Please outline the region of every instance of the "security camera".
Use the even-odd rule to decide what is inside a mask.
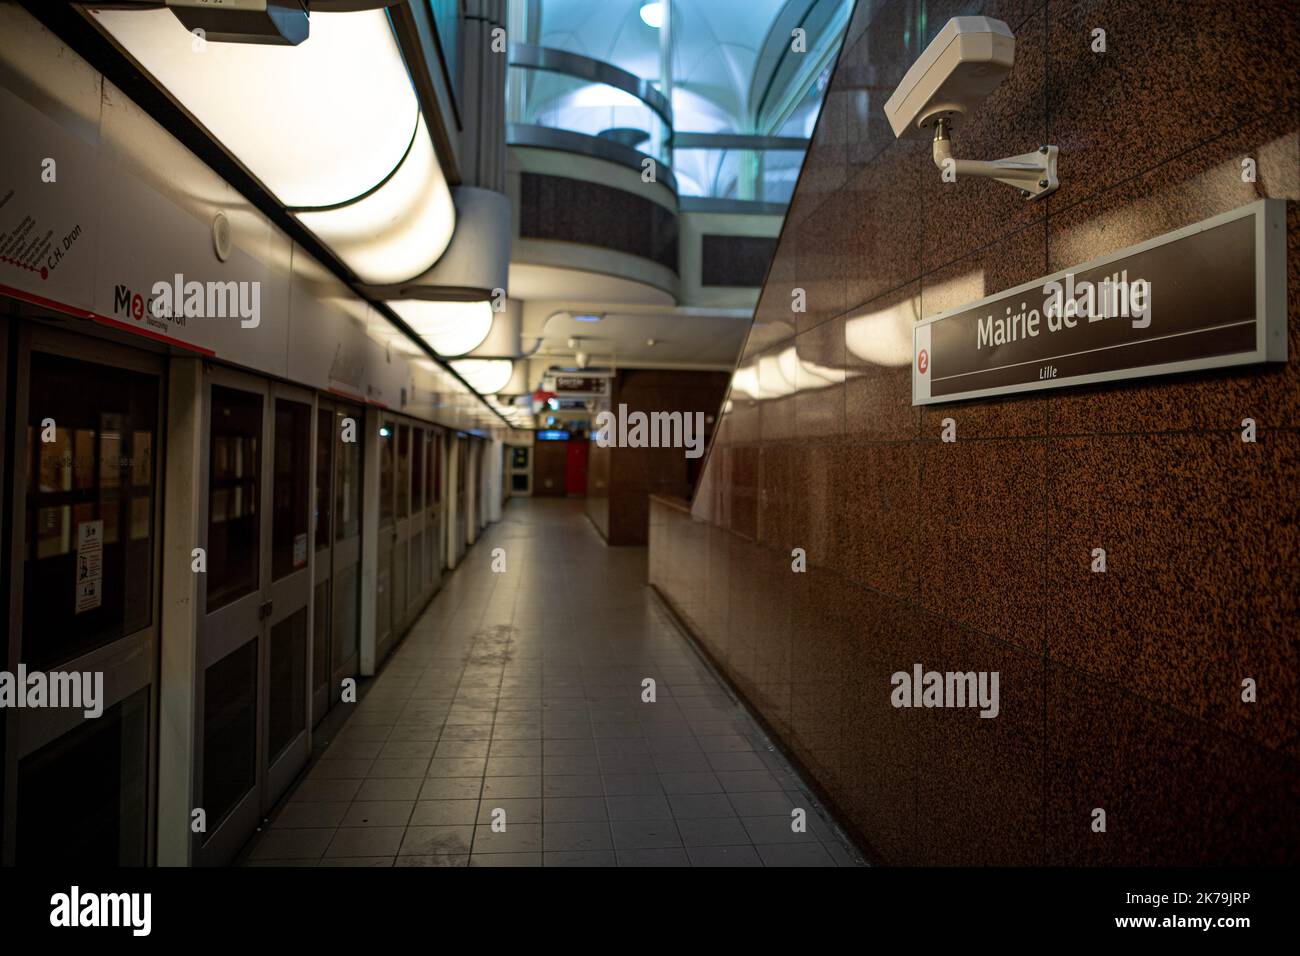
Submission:
[[[210,41],[275,45],[299,45],[309,36],[309,12],[304,0],[230,0],[220,4],[205,0],[166,0],[166,5],[189,32],[201,31],[205,39]]]
[[[986,17],[955,17],[949,20],[910,68],[883,107],[896,138],[932,135],[934,162],[942,170],[945,183],[967,176],[989,177],[1016,187],[1025,199],[1037,199],[1054,191],[1060,185],[1056,175],[1057,146],[1041,146],[1037,151],[990,162],[953,159],[948,134],[963,125],[982,102],[996,89],[1014,65],[1015,38],[1005,22]]]
[[[137,6],[143,9],[166,5],[189,32],[201,31],[205,40],[213,42],[278,45],[298,45],[308,38],[310,30],[309,13],[355,12],[382,9],[396,5],[404,0],[310,0],[310,11],[308,0],[162,0],[117,0],[112,6],[130,9]]]

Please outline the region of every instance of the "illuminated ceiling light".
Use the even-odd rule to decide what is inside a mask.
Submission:
[[[506,359],[463,359],[450,362],[451,367],[480,395],[496,394],[507,385],[513,373],[513,361]]]
[[[159,82],[287,206],[322,206],[352,199],[377,185],[399,164],[411,141],[419,106],[385,12],[312,14],[310,38],[297,47],[207,42],[201,53],[194,51],[194,37],[165,9],[134,11],[106,10],[93,13],[98,22]]]
[[[387,303],[434,351],[443,356],[463,355],[477,347],[487,338],[493,324],[493,310],[488,301],[465,302],[415,300],[398,300]]]
[[[449,245],[455,224],[455,208],[421,116],[410,154],[389,180],[372,193],[352,203],[325,210],[295,212],[297,218],[335,252],[363,281],[379,284],[397,283],[426,271]]]
[[[578,314],[571,317],[576,321],[590,323],[598,322],[602,320],[603,316],[599,314]]]
[[[96,21],[227,150],[283,204],[320,237],[364,281],[380,284],[401,281],[427,270],[445,251],[455,227],[455,211],[448,187],[432,147],[406,67],[384,10],[312,15],[310,37],[297,47],[215,43],[194,50],[195,38],[166,10],[96,10]]]
[[[640,8],[640,17],[645,24],[653,28],[658,29],[662,27],[664,11],[662,0],[647,0]]]
[[[576,108],[627,108],[631,109],[644,108],[645,104],[637,97],[626,91],[601,83],[594,83],[578,89],[565,98],[564,106]]]

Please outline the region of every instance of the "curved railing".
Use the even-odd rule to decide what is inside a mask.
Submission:
[[[780,209],[789,204],[809,142],[801,137],[768,136],[722,133],[676,133],[672,145],[673,162],[684,207],[708,211],[769,211],[755,205]]]
[[[662,168],[655,171],[657,179],[676,189],[671,173],[672,112],[668,100],[648,82],[627,71],[596,59],[556,49],[517,43],[511,49],[507,86],[508,143],[553,148],[594,156],[642,170],[644,157],[652,158]]]
[[[512,45],[507,84],[507,140],[510,145],[552,149],[590,156],[643,172],[646,157],[656,160],[655,178],[682,197],[683,208],[721,211],[780,212],[789,203],[809,141],[799,136],[768,136],[726,133],[674,133],[671,104],[651,83],[609,63],[566,51],[527,44]]]

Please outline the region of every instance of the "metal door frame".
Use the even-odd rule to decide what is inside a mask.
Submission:
[[[271,635],[275,627],[302,609],[306,608],[304,668],[306,692],[304,696],[305,713],[303,727],[276,756],[268,753],[262,807],[262,813],[269,811],[305,765],[310,752],[311,722],[311,677],[314,600],[314,518],[311,507],[312,492],[308,494],[306,567],[291,571],[279,580],[270,577],[268,595],[271,611],[264,623],[265,638],[261,664],[266,678],[260,697],[264,713],[269,716]],[[272,381],[270,385],[270,407],[273,414],[278,400],[296,402],[308,408],[308,479],[313,489],[315,476],[316,396],[311,389]],[[267,448],[273,450],[278,437],[274,433],[274,414],[269,422],[271,438]],[[260,730],[264,746],[269,747],[269,723]],[[271,476],[267,491],[273,499],[274,469],[272,460]],[[269,557],[272,543],[268,540],[265,550]],[[268,566],[268,574],[273,576],[273,568]]]
[[[261,792],[265,774],[265,714],[264,709],[266,633],[263,608],[270,575],[271,524],[270,489],[273,461],[267,441],[273,415],[268,380],[228,368],[206,364],[203,389],[201,473],[204,490],[199,526],[205,552],[211,548],[208,538],[211,506],[211,464],[213,388],[219,386],[257,394],[261,399],[259,486],[259,567],[257,584],[250,592],[209,614],[206,579],[197,599],[193,763],[195,803],[203,802],[205,775],[204,735],[207,669],[252,640],[258,641],[255,717],[254,779],[252,785],[223,819],[207,818],[207,832],[194,835],[193,861],[198,865],[229,863],[256,827],[261,815]]]
[[[336,496],[330,508],[334,527],[331,531],[330,552],[331,556],[330,637],[330,658],[327,666],[333,686],[329,696],[332,703],[339,696],[343,679],[356,676],[359,670],[361,618],[361,600],[360,591],[362,580],[361,544],[364,532],[364,519],[365,429],[369,426],[366,406],[335,399],[334,404],[336,425],[340,411],[353,411],[356,428],[356,444],[360,458],[357,480],[361,492],[358,496],[361,506],[358,512],[358,534],[341,542],[336,535],[339,519]],[[354,586],[357,590],[355,649],[350,656],[342,661],[338,668],[334,667],[334,628],[335,612],[338,595],[335,585],[341,571],[356,567],[356,580]],[[343,455],[335,453],[330,487],[337,488]]]
[[[442,483],[439,471],[442,467],[443,430],[434,425],[426,428],[426,447],[427,451],[425,508],[426,534],[429,539],[425,547],[426,573],[426,589],[431,594],[437,591],[441,584],[443,547],[442,542],[441,501]]]
[[[413,420],[411,434],[410,500],[411,540],[408,550],[408,606],[407,617],[412,622],[423,605],[428,593],[424,566],[426,562],[426,534],[428,529],[426,492],[428,487],[426,472],[428,435],[428,426],[423,422]],[[416,463],[419,459],[420,486],[419,491],[420,500],[418,511],[415,504],[416,496]]]
[[[158,380],[158,401],[153,454],[153,494],[150,623],[143,628],[56,666],[59,671],[102,671],[104,675],[104,712],[145,688],[149,688],[146,800],[145,863],[153,863],[156,854],[158,673],[159,635],[161,606],[162,506],[164,495],[167,377],[167,362],[158,354],[36,323],[16,323],[12,447],[0,450],[0,464],[12,462],[8,513],[11,532],[9,557],[10,581],[6,669],[14,673],[21,656],[26,526],[26,469],[17,467],[28,456],[26,424],[30,407],[31,359],[34,351],[153,376]],[[14,865],[16,852],[18,767],[21,760],[79,726],[86,720],[79,711],[53,708],[35,709],[17,709],[5,719],[4,774],[3,865]],[[6,384],[8,335],[0,346],[0,389]]]
[[[392,431],[389,437],[380,439],[378,468],[379,476],[377,492],[381,498],[377,515],[376,606],[385,601],[388,609],[388,629],[381,631],[377,613],[375,624],[375,666],[385,659],[394,642],[398,624],[393,612],[393,593],[394,561],[398,519],[396,505],[398,448],[398,423],[396,415],[384,409],[379,415],[379,427],[391,427]],[[386,525],[383,516],[383,496],[384,442],[391,442],[392,484],[389,490],[391,515],[391,521]],[[388,588],[386,593],[379,586],[379,567],[385,550],[388,555]]]
[[[392,581],[397,579],[397,555],[400,548],[405,556],[403,571],[402,590],[405,600],[399,608],[396,603],[397,588],[393,586],[392,625],[392,636],[389,647],[398,636],[406,631],[412,620],[412,609],[417,605],[411,593],[411,546],[418,520],[411,510],[411,490],[413,467],[414,435],[420,425],[412,419],[401,416],[395,416],[395,426],[398,430],[395,436],[394,455],[394,504]],[[408,440],[408,458],[403,489],[398,483],[402,480],[401,459],[401,439],[402,429],[406,429]],[[402,499],[405,491],[407,512],[404,517],[397,509],[397,505]]]
[[[311,731],[311,645],[313,620],[314,526],[309,514],[307,567],[293,571],[277,581],[273,580],[273,541],[275,402],[281,398],[305,404],[310,410],[309,467],[314,486],[315,396],[311,390],[224,367],[208,365],[205,374],[202,418],[204,441],[200,467],[206,489],[211,487],[212,389],[219,386],[256,394],[262,401],[259,513],[259,581],[252,591],[208,614],[206,586],[200,592],[197,626],[194,759],[194,794],[201,801],[204,781],[204,749],[205,675],[211,666],[256,638],[258,642],[255,729],[255,769],[253,785],[222,820],[207,819],[208,833],[195,835],[194,860],[200,864],[225,863],[232,859],[273,804],[301,770],[309,754]],[[270,640],[274,627],[305,606],[308,651],[304,661],[306,685],[304,727],[272,762],[269,752]],[[200,525],[206,549],[212,495],[205,493]]]
[[[314,562],[312,586],[313,599],[311,646],[310,658],[313,681],[309,688],[311,725],[315,728],[332,707],[333,699],[330,690],[332,685],[334,580],[333,575],[336,518],[334,510],[338,457],[331,442],[330,465],[326,488],[322,492],[328,501],[330,518],[325,548],[318,550],[316,544],[320,507],[316,477],[319,464],[315,456],[318,447],[320,418],[321,412],[329,412],[331,430],[333,430],[340,402],[319,394],[313,414],[313,462],[312,485],[313,504],[311,528],[311,546]],[[325,649],[325,685],[319,692],[314,685],[315,659],[315,590],[322,582],[327,584]]]

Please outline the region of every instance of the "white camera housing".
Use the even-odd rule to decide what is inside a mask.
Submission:
[[[884,107],[895,137],[919,136],[940,117],[947,119],[950,129],[956,129],[973,110],[1002,82],[1014,64],[1015,38],[1005,22],[985,17],[954,17],[943,27],[910,68]]]
[[[934,163],[942,170],[944,183],[953,183],[964,177],[992,178],[1016,188],[1024,199],[1038,199],[1053,192],[1060,185],[1057,176],[1057,146],[1040,146],[1036,151],[989,162],[956,159],[952,155],[949,133],[963,125],[971,113],[994,91],[1014,66],[1015,37],[1003,21],[985,17],[955,17],[948,21],[905,74],[898,87],[885,103],[884,110],[895,136],[900,139],[932,134]]]

